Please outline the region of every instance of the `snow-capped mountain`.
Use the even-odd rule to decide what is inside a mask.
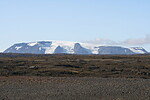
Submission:
[[[15,44],[3,52],[6,53],[24,53],[41,54],[51,54],[55,53],[55,54],[59,53],[76,54],[141,54],[148,53],[144,48],[138,47],[126,48],[118,46],[108,46],[96,45],[88,43],[75,42],[65,41],[41,41],[37,42],[23,43],[21,43]]]

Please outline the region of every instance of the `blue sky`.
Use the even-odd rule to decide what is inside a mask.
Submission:
[[[134,46],[142,46],[150,51],[150,0],[0,0],[0,51],[4,50],[10,46],[15,43],[36,41],[43,40],[54,40],[77,41],[92,41],[101,42],[97,40],[106,40],[116,42],[121,45]]]

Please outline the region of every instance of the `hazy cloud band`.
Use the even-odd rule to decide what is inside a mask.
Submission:
[[[99,44],[112,45],[127,45],[132,46],[137,45],[141,46],[139,45],[145,45],[150,44],[150,34],[148,35],[147,35],[143,38],[133,38],[118,42],[119,41],[115,41],[110,39],[103,38],[99,38],[94,40],[86,41],[84,41],[88,43]]]

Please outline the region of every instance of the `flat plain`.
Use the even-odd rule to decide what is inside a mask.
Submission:
[[[43,55],[21,54],[0,54],[0,96],[1,100],[149,100],[150,98],[150,55],[68,55],[64,54],[52,55]]]

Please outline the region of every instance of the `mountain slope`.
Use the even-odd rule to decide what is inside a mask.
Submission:
[[[59,46],[55,49],[54,53],[56,54],[59,53],[67,53],[67,50]]]
[[[27,43],[23,43],[15,44],[3,52],[6,53],[25,53],[40,54],[45,54],[46,48],[51,46],[52,42],[46,42],[43,41],[39,42],[35,42]]]
[[[74,54],[92,54],[91,50],[89,49],[87,49],[83,47],[78,43],[77,42],[74,46]]]
[[[143,53],[141,54],[145,53],[148,53],[144,48],[140,47],[130,47],[132,48],[128,48],[135,53],[139,54]]]
[[[116,46],[100,46],[98,51],[100,55],[101,54],[134,54],[134,52],[127,48],[120,47]]]
[[[138,47],[126,48],[118,46],[106,46],[96,45],[88,43],[75,42],[65,41],[41,41],[37,42],[23,43],[21,43],[15,44],[9,48],[4,51],[4,53],[24,53],[41,54],[47,54],[60,53],[77,54],[141,54],[148,53],[144,48]]]

